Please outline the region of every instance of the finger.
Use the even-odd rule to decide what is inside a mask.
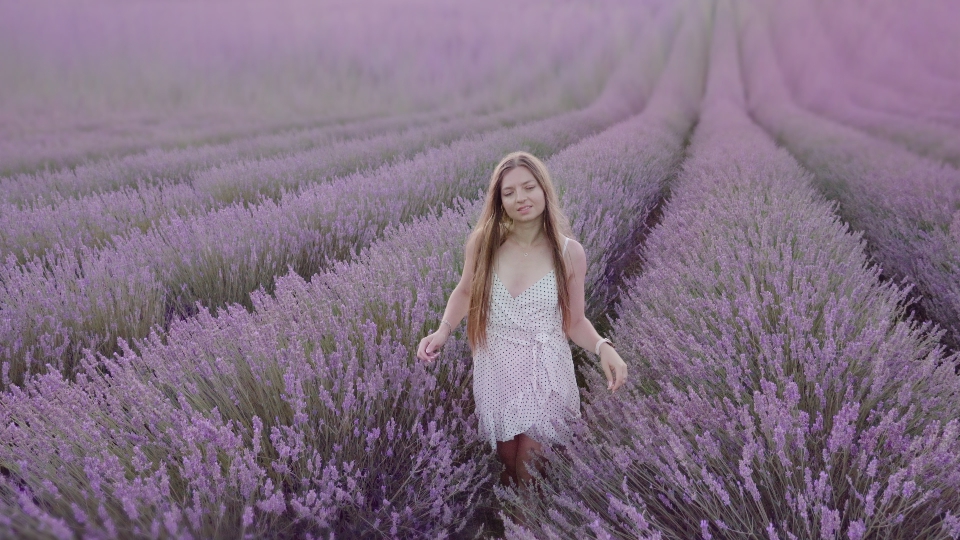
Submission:
[[[432,354],[429,348],[431,341],[429,336],[422,340],[419,348],[418,355],[423,361],[428,362],[432,361]]]
[[[607,361],[601,361],[601,366],[607,380],[608,384],[608,389],[611,389],[613,384],[613,379],[610,367]]]
[[[434,337],[432,337],[428,346],[427,347],[428,352],[430,361],[435,360],[439,354],[440,350],[442,344]]]
[[[617,386],[618,388],[624,385],[626,381],[627,377],[627,368],[624,364],[618,371],[618,381]]]

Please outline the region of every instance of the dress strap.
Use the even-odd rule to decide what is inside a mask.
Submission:
[[[562,250],[562,254],[565,254],[570,237],[565,237],[565,240],[564,245]]]

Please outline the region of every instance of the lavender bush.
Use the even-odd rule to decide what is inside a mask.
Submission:
[[[737,65],[733,19],[728,4],[719,3],[711,54],[710,83],[691,151],[661,222],[644,245],[645,267],[620,304],[613,338],[632,367],[624,396],[609,396],[596,370],[587,370],[589,402],[573,443],[563,451],[548,451],[549,469],[538,498],[506,490],[503,495],[525,516],[524,526],[508,522],[508,538],[955,538],[960,535],[960,492],[957,381],[937,342],[938,332],[904,317],[905,292],[891,283],[879,284],[877,268],[869,266],[862,241],[837,219],[831,206],[814,191],[809,174],[747,118]]]
[[[807,113],[793,105],[784,87],[775,62],[766,46],[765,27],[754,17],[745,28],[743,47],[751,111],[761,123],[815,174],[818,186],[826,196],[840,203],[840,215],[853,227],[864,232],[871,255],[881,263],[887,276],[916,287],[920,295],[918,304],[924,314],[948,330],[944,338],[953,349],[960,348],[960,239],[954,225],[960,214],[960,171],[915,155],[899,147]]]
[[[259,481],[264,472],[236,426],[216,420],[216,415],[204,418],[157,388],[141,383],[135,374],[111,365],[111,375],[100,374],[96,368],[69,383],[56,371],[31,380],[23,390],[16,388],[0,396],[3,439],[3,517],[0,526],[3,536],[71,538],[81,524],[89,524],[88,535],[107,537],[141,537],[182,536],[187,530],[204,537],[237,537],[242,527],[228,528],[242,519],[245,506],[270,487]]]
[[[587,250],[586,311],[591,320],[603,323],[626,275],[633,271],[637,252],[631,241],[647,233],[650,213],[669,195],[669,181],[677,170],[697,115],[705,81],[706,43],[695,33],[704,29],[683,19],[684,9],[675,8],[661,12],[662,21],[656,26],[678,33],[669,52],[669,59],[642,113],[603,133],[562,151],[548,162],[575,234]]]
[[[450,210],[440,218],[426,218],[392,231],[353,263],[338,263],[332,271],[314,276],[309,284],[293,273],[279,281],[276,296],[255,293],[253,314],[238,306],[177,322],[164,336],[153,334],[139,356],[127,347],[123,358],[86,364],[75,385],[66,383],[58,373],[42,376],[7,394],[4,440],[16,441],[0,459],[20,484],[26,484],[32,497],[66,501],[67,506],[47,505],[34,524],[62,521],[68,528],[106,537],[134,534],[214,537],[325,534],[348,537],[429,535],[443,536],[462,527],[486,478],[486,462],[465,461],[464,456],[484,441],[476,439],[468,388],[469,363],[451,362],[430,372],[410,357],[410,347],[430,325],[459,276],[462,244],[469,225],[462,210]],[[44,418],[43,409],[64,396],[63,387],[82,395],[68,398],[77,405],[65,415],[91,414],[81,427],[88,438],[61,428],[62,417]],[[124,476],[124,470],[136,477],[132,482],[154,498],[124,500],[117,489],[98,489]],[[143,458],[132,448],[109,443],[115,438],[160,446]],[[184,448],[164,444],[167,429],[195,436]],[[446,350],[453,357],[467,357],[465,341],[459,335]],[[218,473],[203,469],[181,471],[171,464],[198,460]],[[209,450],[225,444],[218,438],[225,436],[240,446],[224,455]],[[60,438],[88,441],[65,450],[51,443]],[[152,421],[139,418],[142,410],[157,411]],[[187,429],[199,422],[209,436]],[[189,481],[172,482],[166,477],[183,474]],[[88,440],[101,432],[110,435],[95,443]],[[157,428],[158,419],[181,419]],[[190,517],[215,516],[212,523]],[[83,464],[105,462],[97,470]]]

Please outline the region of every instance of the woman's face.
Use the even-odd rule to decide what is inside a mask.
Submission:
[[[506,173],[501,184],[500,193],[502,205],[508,217],[515,222],[523,222],[536,220],[541,217],[545,209],[545,194],[533,174],[525,167],[519,166]]]

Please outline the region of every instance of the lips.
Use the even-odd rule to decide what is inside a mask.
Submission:
[[[526,206],[525,206],[518,208],[518,212],[523,212],[532,208],[532,205],[528,205]]]

